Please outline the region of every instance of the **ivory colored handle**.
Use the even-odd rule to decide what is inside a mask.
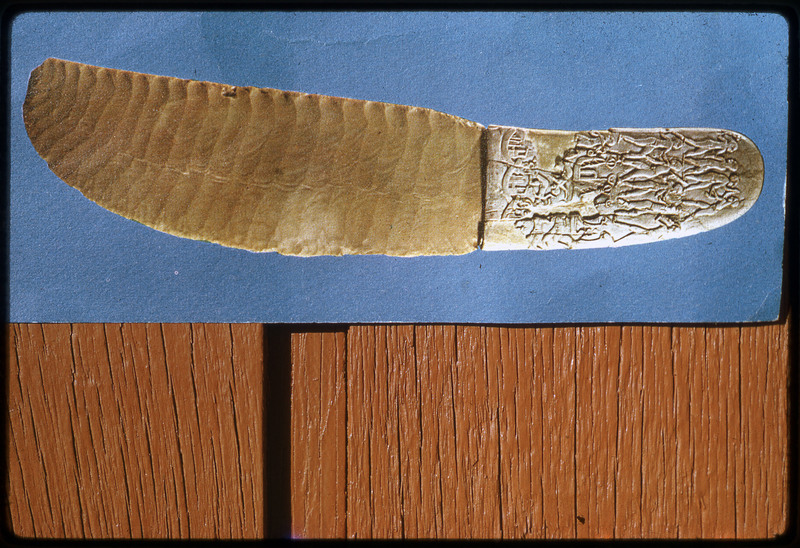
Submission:
[[[167,233],[255,251],[273,251],[293,255],[384,254],[400,256],[462,254],[477,249],[482,206],[481,125],[429,109],[252,87],[238,87],[109,69],[50,58],[32,72],[23,110],[26,128],[34,147],[58,176],[98,204],[114,212]]]

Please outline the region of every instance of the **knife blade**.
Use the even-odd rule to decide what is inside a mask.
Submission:
[[[32,146],[58,177],[104,208],[169,234],[260,252],[269,251],[298,256],[364,254],[403,256],[464,254],[475,250],[584,248],[639,244],[686,236],[721,226],[743,215],[757,200],[763,183],[763,159],[751,140],[731,130],[695,128],[620,129],[574,132],[484,125],[426,108],[262,88],[233,86],[105,68],[51,58],[32,71],[22,112]]]

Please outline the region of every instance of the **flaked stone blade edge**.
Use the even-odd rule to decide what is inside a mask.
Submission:
[[[274,251],[289,255],[379,254],[400,256],[464,254],[475,250],[481,211],[481,140],[484,128],[480,124],[425,108],[262,88],[234,86],[104,68],[50,58],[32,72],[22,113],[31,143],[55,174],[102,207],[155,229],[179,236],[255,251]]]

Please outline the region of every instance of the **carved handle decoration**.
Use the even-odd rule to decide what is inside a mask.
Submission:
[[[763,160],[755,145],[743,135],[728,130],[704,129],[613,129],[606,131],[573,132],[488,126],[484,249],[565,249],[620,246],[680,237],[719,227],[742,215],[759,197],[763,179]]]

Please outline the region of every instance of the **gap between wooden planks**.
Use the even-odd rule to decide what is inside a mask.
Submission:
[[[25,538],[256,538],[282,532],[304,537],[769,538],[782,533],[788,524],[788,320],[778,324],[723,328],[626,326],[542,328],[435,326],[358,326],[314,332],[252,325],[173,324],[11,325],[8,332],[7,515],[10,532]]]

